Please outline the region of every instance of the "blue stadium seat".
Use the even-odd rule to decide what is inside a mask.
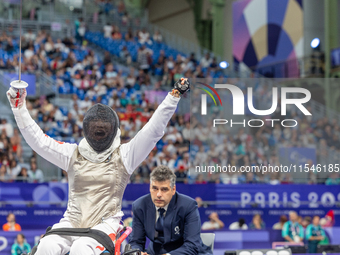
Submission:
[[[66,52],[62,52],[62,56],[63,60],[67,59],[68,55]]]
[[[68,92],[66,87],[64,86],[60,86],[58,90],[59,93],[62,94],[67,94]]]
[[[67,116],[68,115],[68,111],[67,107],[61,107],[63,106],[59,107],[60,110],[64,116]]]
[[[80,89],[78,89],[77,93],[77,97],[78,95],[79,99],[84,100],[85,96],[85,94],[84,90]]]
[[[77,94],[78,90],[78,88],[74,86],[71,86],[70,89],[70,93],[73,94]]]
[[[64,139],[64,142],[71,143],[76,143],[75,139],[72,137],[68,137]]]
[[[38,114],[37,118],[38,116],[38,122],[41,122],[43,120],[43,116],[40,112],[40,114]]]
[[[105,98],[104,97],[101,101],[102,104],[107,105],[108,105],[108,100]]]

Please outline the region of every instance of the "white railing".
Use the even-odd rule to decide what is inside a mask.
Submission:
[[[4,105],[8,105],[8,100],[6,95],[6,91],[7,91],[9,87],[10,81],[7,77],[5,77],[3,72],[1,70],[0,73],[0,102],[4,104]]]
[[[56,81],[55,81],[50,77],[45,74],[42,71],[38,70],[33,73],[36,77],[36,85],[35,83],[36,89],[36,95],[34,96],[47,95],[54,95],[58,100],[59,95],[58,90],[56,85]],[[0,71],[0,84],[2,84],[3,88],[7,90],[11,81],[4,75],[8,73],[13,73],[16,71],[12,70],[6,70],[6,69]],[[7,103],[7,98],[2,95],[0,95],[0,101],[4,103],[4,102]],[[29,74],[31,73],[26,73]]]
[[[152,36],[155,32],[155,31],[159,31],[161,34],[166,44],[175,49],[186,54],[195,53],[196,57],[196,58],[200,59],[204,54],[208,52],[212,55],[214,55],[210,50],[202,48],[198,44],[194,43],[189,40],[182,37],[166,29],[150,23],[149,22],[148,27],[149,32]],[[222,57],[217,57],[217,60],[220,61]]]
[[[261,66],[250,67],[250,71],[251,70],[260,74],[267,77],[286,78],[295,78],[318,77],[324,77],[325,71],[325,64],[322,58],[322,52],[315,52],[310,56],[306,56],[304,57],[291,59],[279,62],[272,63],[267,65]]]
[[[65,35],[67,35],[69,28],[70,30],[70,25],[68,25],[64,22],[59,24],[60,26],[60,30],[55,32],[52,28],[52,22],[50,21],[39,21],[27,20],[23,20],[22,23],[22,34],[24,34],[30,29],[33,33],[37,33],[39,31],[44,30],[48,32],[52,37],[59,38],[64,38]],[[4,31],[8,31],[8,28],[11,27],[13,28],[13,32],[16,37],[19,37],[20,33],[20,28],[19,30],[20,22],[19,24],[20,21],[16,19],[11,20],[7,20],[3,18],[0,18],[0,30]]]
[[[48,76],[40,70],[35,72],[37,81],[37,91],[39,91],[39,95],[55,95],[56,100],[58,100],[59,97],[58,88],[55,80]]]

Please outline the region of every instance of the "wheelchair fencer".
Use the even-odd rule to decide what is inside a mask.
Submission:
[[[131,249],[131,246],[128,244],[125,245],[124,252],[121,253],[121,246],[124,240],[129,236],[132,231],[132,227],[125,227],[117,234],[115,242],[110,238],[107,234],[102,231],[94,229],[86,228],[62,228],[52,229],[49,227],[43,237],[50,235],[79,236],[84,236],[93,238],[104,246],[105,250],[100,255],[129,255],[127,254],[141,255],[141,251],[137,249]],[[27,255],[33,255],[36,253],[39,243],[33,247],[31,252]],[[68,253],[64,255],[68,255]]]

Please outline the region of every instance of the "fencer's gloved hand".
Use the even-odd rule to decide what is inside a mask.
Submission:
[[[172,94],[174,94],[174,96],[179,97],[179,94],[183,94],[190,89],[190,84],[187,78],[181,78],[180,80],[175,83],[174,88],[172,91]]]
[[[11,87],[10,88],[6,93],[8,99],[12,108],[20,108],[26,104],[26,99],[25,101],[27,94],[26,89],[23,89],[23,92],[18,99],[17,95],[17,91]]]

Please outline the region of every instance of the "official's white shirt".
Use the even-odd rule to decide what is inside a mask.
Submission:
[[[231,224],[230,223],[229,230],[247,230],[248,228],[249,227],[245,224],[242,225],[242,227],[239,227],[239,222],[235,222]]]
[[[158,209],[162,208],[166,211],[163,213],[163,217],[165,217],[168,207],[169,204],[167,204],[167,205],[163,207],[159,207],[155,206],[156,210],[156,221],[155,221],[156,223],[158,219],[160,215],[160,214],[158,210]]]

